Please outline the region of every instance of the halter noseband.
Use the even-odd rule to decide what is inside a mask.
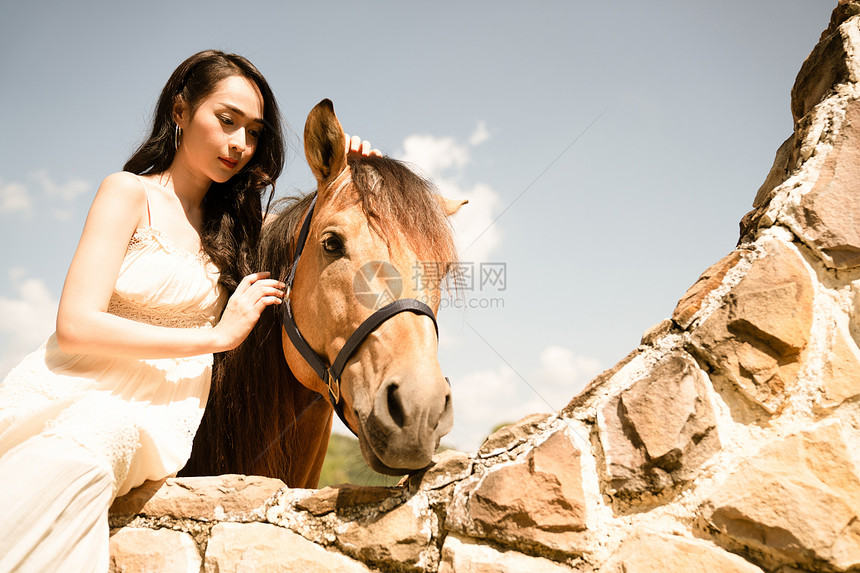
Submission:
[[[430,317],[433,322],[438,338],[438,326],[432,308],[416,299],[409,298],[397,300],[377,310],[360,325],[347,340],[330,367],[326,366],[325,360],[315,352],[301,334],[295,322],[290,303],[290,294],[298,263],[309,233],[310,225],[317,197],[312,200],[301,229],[291,263],[290,271],[286,283],[282,318],[283,326],[294,346],[327,387],[329,400],[334,410],[345,426],[355,433],[345,419],[343,403],[340,399],[340,378],[347,362],[367,336],[387,320],[400,313],[406,311]]]

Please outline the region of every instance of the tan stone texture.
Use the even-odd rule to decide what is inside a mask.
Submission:
[[[652,461],[670,455],[680,455],[694,437],[699,438],[712,429],[715,424],[714,414],[707,399],[704,374],[693,361],[683,354],[673,354],[658,364],[649,376],[639,381],[621,394],[621,401],[627,418]]]
[[[472,460],[467,454],[454,450],[445,450],[434,456],[434,464],[425,471],[410,476],[409,483],[411,488],[436,489],[441,488],[463,479],[471,475],[473,464]]]
[[[832,421],[807,431],[798,432],[767,446],[740,464],[718,490],[710,502],[712,509],[706,519],[720,533],[722,542],[729,547],[752,547],[784,564],[806,566],[819,560],[832,563],[842,569],[860,566],[860,530],[857,525],[860,520],[860,473],[852,459],[840,422]]]
[[[213,527],[205,556],[204,573],[234,573],[255,572],[278,573],[366,573],[370,571],[365,565],[340,554],[329,551],[285,528],[263,523],[221,523]]]
[[[363,505],[376,504],[390,497],[397,492],[397,488],[356,486],[351,484],[342,484],[337,486],[326,487],[297,502],[296,507],[318,516],[337,511],[341,511],[354,508]]]
[[[834,328],[831,334],[830,340],[829,351],[824,355],[820,383],[822,395],[821,405],[825,407],[837,406],[850,399],[860,395],[860,357],[855,342],[848,336],[844,335],[842,331]]]
[[[549,531],[578,531],[585,528],[585,514],[579,458],[580,454],[564,431],[558,431],[531,452],[525,461],[500,467],[487,473],[474,493],[471,502],[471,514],[474,521],[487,526],[514,532],[529,529],[541,529]]]
[[[801,67],[791,92],[791,110],[795,121],[800,120],[830,92],[838,85],[845,83],[852,79],[850,69],[847,63],[845,40],[838,29],[832,29],[813,49]]]
[[[609,493],[629,501],[636,501],[637,496],[647,492],[656,494],[692,478],[701,464],[719,449],[720,443],[715,428],[716,420],[708,395],[707,378],[692,358],[684,353],[676,352],[661,360],[647,376],[637,381],[605,405],[598,423]]]
[[[808,343],[812,321],[813,286],[810,276],[801,258],[787,245],[779,241],[768,243],[766,255],[754,261],[744,278],[727,295],[722,306],[712,313],[692,334],[692,342],[714,368],[717,374],[731,382],[746,398],[771,414],[776,412],[784,402],[786,392],[795,384],[801,352]]]
[[[218,520],[249,516],[286,485],[281,480],[263,477],[226,474],[221,476],[204,477],[171,478],[158,482],[147,482],[114,501],[110,510],[112,522],[137,515],[166,516],[177,518],[191,518],[205,520]]]
[[[860,265],[860,102],[855,101],[848,104],[845,120],[831,150],[827,156],[812,190],[805,194],[800,203],[800,219],[805,237],[825,254],[824,263],[834,268],[846,268]]]
[[[730,253],[704,271],[697,281],[687,291],[677,304],[672,317],[675,322],[683,328],[688,328],[695,315],[700,309],[705,299],[710,292],[719,287],[728,271],[732,269],[741,259],[741,251],[735,250]]]
[[[501,427],[490,435],[479,448],[478,455],[484,457],[495,455],[508,450],[525,441],[536,432],[538,425],[546,420],[550,416],[547,414],[532,414],[514,423]]]
[[[766,207],[773,195],[773,190],[785,181],[798,166],[799,148],[798,142],[801,138],[792,133],[783,143],[776,152],[773,164],[765,180],[760,187],[753,202],[754,209],[744,216],[741,222],[741,237],[745,236],[749,231],[753,230],[750,226],[751,222],[760,214],[762,208]]]
[[[438,573],[569,573],[574,570],[562,564],[554,562],[544,558],[528,556],[514,551],[501,551],[471,539],[450,534],[446,538],[442,550],[442,557]]]
[[[831,34],[842,24],[847,20],[855,16],[860,15],[860,2],[857,0],[838,0],[837,5],[832,12],[829,25],[820,35],[819,42],[825,39]],[[847,53],[845,57],[851,57]]]
[[[670,319],[663,319],[663,320],[655,324],[644,332],[641,338],[640,344],[645,345],[651,345],[664,336],[667,335],[675,329],[675,323]]]
[[[729,553],[704,541],[640,530],[636,530],[618,549],[608,561],[599,569],[599,573],[759,573],[763,573],[760,568],[748,562],[740,556]]]
[[[436,528],[435,521],[435,514],[422,510],[414,504],[407,502],[390,511],[348,522],[337,531],[336,545],[346,553],[368,563],[397,563],[403,568],[415,567],[425,558],[425,554],[431,547],[433,534]]]
[[[110,540],[110,573],[160,573],[168,571],[174,573],[199,573],[202,563],[197,544],[188,533],[167,529],[127,528],[112,530]]]
[[[548,438],[514,462],[494,466],[480,478],[476,478],[457,494],[465,497],[449,513],[448,527],[470,536],[490,538],[509,546],[531,546],[535,544],[568,553],[580,553],[582,542],[578,533],[586,530],[586,504],[582,481],[581,453],[570,437],[568,429],[563,428],[553,432]]]

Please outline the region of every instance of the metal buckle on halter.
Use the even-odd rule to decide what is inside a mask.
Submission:
[[[334,379],[330,371],[326,369],[326,378],[325,382],[330,394],[333,399],[335,404],[339,403],[340,399],[340,383],[339,379]]]

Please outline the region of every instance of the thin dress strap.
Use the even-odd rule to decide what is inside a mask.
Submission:
[[[144,190],[146,198],[147,206],[147,213],[148,221],[147,225],[151,227],[152,226],[151,215],[150,200],[148,192],[148,187],[140,175],[134,174],[140,182]]]

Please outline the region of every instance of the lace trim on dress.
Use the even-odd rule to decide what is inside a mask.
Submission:
[[[151,226],[141,226],[136,229],[129,242],[127,250],[132,251],[141,247],[145,244],[154,240],[158,242],[164,250],[171,254],[174,254],[192,262],[205,265],[210,263],[210,258],[201,247],[199,251],[195,254],[185,249],[176,247],[159,229]]]
[[[109,303],[107,313],[139,322],[159,326],[189,328],[196,327],[213,327],[213,320],[197,312],[183,312],[171,307],[162,309],[142,306],[138,303],[133,303],[114,293]]]

